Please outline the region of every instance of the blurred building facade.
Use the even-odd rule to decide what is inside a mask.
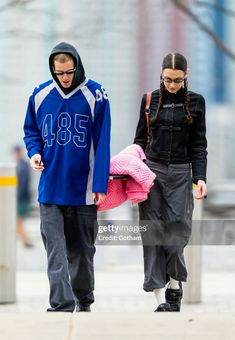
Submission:
[[[219,49],[215,45],[211,38],[199,29],[198,25],[174,6],[170,0],[97,0],[72,0],[68,1],[58,0],[32,0],[27,2],[23,1],[21,6],[0,8],[0,63],[1,67],[0,98],[1,103],[0,118],[0,133],[1,143],[0,162],[10,161],[10,150],[12,145],[19,142],[23,136],[22,129],[28,98],[35,86],[49,78],[48,56],[53,46],[60,41],[68,41],[77,47],[83,61],[87,77],[101,82],[108,91],[110,97],[112,110],[112,155],[127,145],[132,143],[138,118],[142,94],[148,90],[159,87],[160,72],[162,57],[172,51],[183,53],[189,61],[189,81],[191,90],[202,93],[206,99],[208,111],[207,115],[210,165],[209,172],[211,180],[227,177],[234,178],[233,167],[235,163],[231,158],[232,147],[235,137],[233,112],[235,83],[233,79],[235,75],[235,62],[230,59]],[[196,6],[194,1],[185,0],[197,17],[231,48],[235,29],[235,20],[210,6]],[[235,9],[233,0],[207,0],[207,4],[223,6],[231,9]]]

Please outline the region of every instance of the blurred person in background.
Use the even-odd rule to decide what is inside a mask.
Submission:
[[[85,73],[81,59],[76,49],[72,45],[63,42],[54,47],[49,57],[49,67],[52,75],[52,79],[38,86],[30,97],[24,125],[25,135],[24,139],[32,168],[37,171],[41,172],[38,200],[40,204],[41,234],[47,252],[48,264],[48,276],[50,287],[50,307],[46,311],[53,312],[90,312],[90,306],[94,301],[94,269],[93,260],[95,252],[95,241],[98,230],[97,217],[97,205],[103,201],[106,193],[109,174],[110,154],[110,111],[109,102],[106,90],[98,83],[85,77]]]
[[[187,79],[187,61],[183,55],[176,53],[171,53],[163,59],[160,81],[160,88],[151,93],[150,109],[146,111],[146,93],[143,97],[140,110],[140,116],[136,131],[134,143],[140,145],[145,152],[148,166],[157,176],[154,185],[151,189],[147,200],[139,204],[140,221],[149,221],[151,226],[142,236],[144,260],[144,270],[145,276],[143,288],[146,292],[154,291],[157,301],[157,307],[156,312],[167,312],[180,311],[183,292],[181,282],[188,280],[183,251],[191,235],[193,204],[192,182],[197,184],[196,199],[202,199],[206,197],[207,191],[206,184],[207,148],[205,114],[205,101],[202,95],[189,91]]]
[[[28,215],[30,208],[31,195],[30,190],[30,168],[29,163],[24,158],[24,153],[23,149],[19,144],[13,147],[14,156],[16,163],[16,170],[18,183],[17,188],[17,218],[16,231],[21,243],[24,247],[28,248],[32,247],[32,244],[27,233],[25,229],[25,222],[24,224],[25,219]]]

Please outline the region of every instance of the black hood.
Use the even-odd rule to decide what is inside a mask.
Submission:
[[[85,73],[81,59],[75,47],[67,43],[63,42],[61,42],[53,48],[49,58],[49,65],[50,71],[54,80],[55,80],[64,93],[67,94],[71,92],[85,80]],[[75,64],[76,70],[72,84],[69,88],[63,88],[60,83],[57,77],[53,72],[53,58],[56,54],[60,54],[58,53],[63,53],[71,55],[73,59]]]

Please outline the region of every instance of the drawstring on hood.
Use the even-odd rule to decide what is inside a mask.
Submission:
[[[80,56],[75,48],[75,47],[70,44],[63,42],[61,42],[53,48],[51,53],[49,57],[49,67],[53,78],[64,93],[67,94],[71,92],[85,80],[85,73],[82,62]],[[76,69],[73,80],[72,85],[68,88],[64,88],[60,83],[56,75],[54,74],[53,69],[53,59],[55,55],[59,54],[61,53],[68,54],[72,56]]]

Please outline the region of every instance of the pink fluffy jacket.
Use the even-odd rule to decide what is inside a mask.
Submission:
[[[145,154],[140,146],[136,144],[132,144],[113,157],[111,158],[110,167],[110,175],[129,175],[128,179],[109,179],[108,184],[107,194],[103,202],[97,207],[98,211],[103,211],[117,207],[123,203],[128,200],[135,204],[143,201],[147,199],[148,194],[150,190],[153,185],[156,176],[142,160],[146,160]]]

